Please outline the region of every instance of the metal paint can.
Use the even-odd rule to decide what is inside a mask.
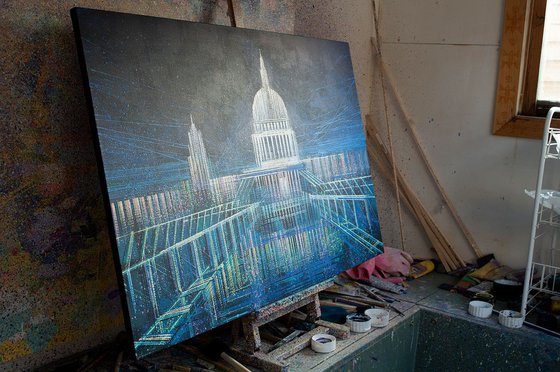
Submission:
[[[472,300],[481,301],[489,303],[493,305],[494,305],[495,301],[495,298],[491,293],[487,292],[478,292],[480,293],[476,293],[472,298]]]

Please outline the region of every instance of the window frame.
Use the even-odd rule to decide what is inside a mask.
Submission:
[[[542,109],[538,108],[536,102],[536,96],[544,22],[544,13],[546,9],[546,0],[505,0],[501,47],[500,51],[499,70],[496,93],[492,133],[496,135],[526,138],[541,139],[543,134],[545,118],[537,115],[542,113]],[[560,127],[560,120],[554,118],[552,127]]]

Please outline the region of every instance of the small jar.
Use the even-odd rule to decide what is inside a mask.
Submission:
[[[550,298],[551,304],[551,312],[554,314],[560,314],[560,297],[558,296],[553,296]]]
[[[487,292],[478,292],[480,293],[476,293],[473,297],[472,300],[474,300],[486,302],[491,304],[494,305],[495,301],[495,299],[493,295]]]

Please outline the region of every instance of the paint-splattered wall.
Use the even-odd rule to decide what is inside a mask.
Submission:
[[[123,329],[123,322],[90,131],[69,11],[74,6],[85,7],[228,25],[227,0],[124,0],[116,2],[105,0],[29,0],[2,0],[0,7],[0,154],[0,323],[0,370],[30,369],[110,340]],[[371,87],[371,55],[372,16],[370,0],[341,2],[337,0],[307,0],[303,3],[292,0],[233,0],[238,26],[257,29],[349,41],[362,111],[367,113]],[[384,205],[380,205],[381,218],[386,213]]]
[[[2,1],[0,20],[0,120],[0,276],[0,370],[27,369],[107,341],[123,329],[121,310],[93,149],[69,12],[72,7],[79,6],[215,23],[229,24],[226,1],[76,1],[12,1]]]

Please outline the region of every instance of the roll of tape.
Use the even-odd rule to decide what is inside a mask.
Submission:
[[[317,334],[312,337],[311,342],[311,347],[315,352],[324,353],[328,353],[334,351],[336,348],[336,339],[334,336],[327,334]]]
[[[352,332],[361,333],[368,332],[371,328],[372,320],[368,315],[355,313],[346,316],[347,324]]]

